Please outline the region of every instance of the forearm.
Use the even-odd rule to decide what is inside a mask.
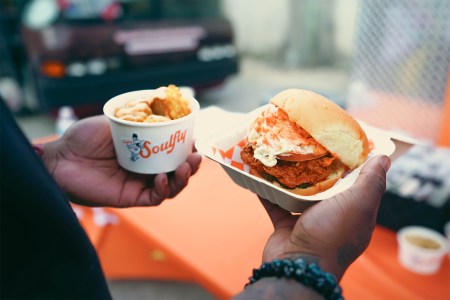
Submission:
[[[263,278],[246,288],[246,289],[232,299],[238,300],[251,299],[299,299],[299,298],[308,300],[311,299],[325,299],[311,288],[307,287],[300,283],[292,279],[269,277],[267,278]]]

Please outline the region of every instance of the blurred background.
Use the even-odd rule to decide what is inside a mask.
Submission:
[[[30,140],[58,133],[58,118],[81,118],[100,113],[104,103],[113,96],[131,90],[156,88],[162,85],[174,84],[192,88],[202,107],[216,106],[227,111],[246,113],[267,102],[277,92],[287,88],[304,88],[323,94],[346,109],[357,118],[372,125],[417,139],[423,142],[396,162],[389,175],[388,190],[380,212],[379,223],[395,230],[410,223],[426,225],[440,231],[449,219],[450,177],[450,102],[449,98],[450,32],[450,2],[446,0],[423,1],[417,0],[381,1],[348,0],[43,0],[0,0],[0,93]],[[148,299],[178,298],[207,299],[214,297],[195,285],[161,282],[148,283],[112,281],[111,285],[117,299],[141,299],[145,294]]]
[[[448,84],[448,69],[450,58],[449,1],[401,1],[393,4],[388,1],[336,0],[331,1],[295,0],[248,0],[244,4],[236,0],[11,0],[1,0],[0,29],[0,93],[11,108],[24,121],[38,119],[50,127],[53,120],[43,116],[55,116],[60,107],[71,106],[79,118],[101,112],[102,104],[114,95],[130,90],[152,88],[171,83],[194,88],[203,107],[215,105],[230,111],[247,112],[264,103],[279,90],[291,87],[306,88],[324,94],[359,118],[376,126],[401,132],[434,143],[442,139],[446,88]],[[37,133],[24,128],[31,138],[50,133],[39,127],[31,126]]]

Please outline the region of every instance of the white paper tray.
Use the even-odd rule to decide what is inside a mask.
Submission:
[[[210,115],[209,120],[221,120],[222,127],[212,124],[208,129],[208,134],[198,134],[195,145],[198,151],[207,157],[219,163],[234,182],[240,186],[249,190],[291,212],[301,212],[318,201],[327,199],[345,190],[353,184],[358,176],[362,167],[361,166],[351,172],[341,179],[331,188],[323,192],[310,196],[301,196],[274,185],[265,180],[249,174],[249,166],[243,164],[240,155],[241,148],[237,145],[244,140],[248,129],[252,122],[260,112],[266,108],[266,105],[244,115],[240,118],[236,118],[236,114],[230,113],[230,122],[227,122],[227,113],[223,111],[211,110],[217,116]],[[396,147],[388,132],[361,123],[362,128],[364,129],[369,139],[373,142],[374,148],[369,154],[369,158],[377,154],[394,155],[396,151]],[[208,126],[204,119],[201,123],[202,127]],[[207,115],[207,111],[203,111],[203,118]],[[214,127],[219,128],[214,132]],[[228,150],[227,155],[223,155]]]

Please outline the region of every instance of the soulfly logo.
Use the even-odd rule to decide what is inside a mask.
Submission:
[[[143,159],[147,159],[154,155],[163,154],[168,154],[172,153],[178,143],[185,143],[186,134],[186,130],[183,131],[179,130],[172,134],[171,134],[168,140],[164,141],[160,144],[152,144],[152,142],[148,140],[140,139],[139,138],[137,133],[132,133],[131,139],[129,138],[122,139],[122,142],[127,148],[130,153],[130,160],[134,162],[141,158]]]

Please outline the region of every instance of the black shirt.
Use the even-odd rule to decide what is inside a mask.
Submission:
[[[95,250],[77,219],[64,193],[51,176],[18,126],[2,99],[0,97],[0,164],[1,170],[0,174],[1,248],[1,282],[0,293],[1,299],[107,299],[111,298]]]

